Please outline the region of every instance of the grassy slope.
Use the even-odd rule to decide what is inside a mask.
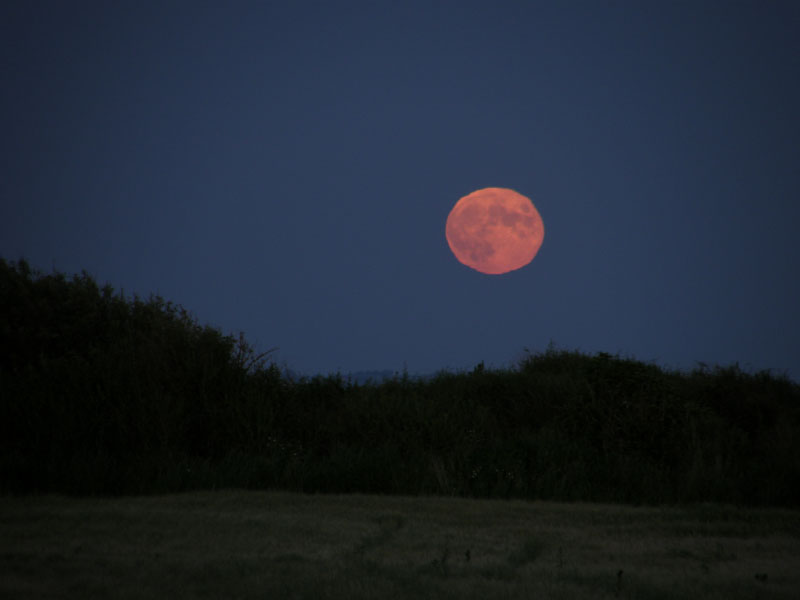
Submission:
[[[31,598],[98,598],[205,597],[272,598],[575,598],[797,598],[800,593],[800,512],[774,509],[738,509],[716,505],[675,508],[640,508],[603,505],[352,495],[306,495],[271,492],[223,491],[131,498],[0,497],[0,597]],[[766,574],[766,581],[756,580],[756,574]]]

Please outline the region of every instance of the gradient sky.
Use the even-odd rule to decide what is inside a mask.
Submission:
[[[506,365],[553,342],[558,348],[617,353],[673,368],[693,368],[698,362],[777,370],[800,380],[800,2],[508,1],[237,2],[10,1],[0,7],[0,255],[11,261],[23,257],[43,271],[81,272],[143,297],[155,292],[186,307],[202,322],[245,336],[261,350],[276,346],[278,363],[305,374],[385,369],[418,373]],[[546,223],[545,242],[532,264],[504,276],[485,276],[458,263],[445,242],[445,220],[455,201],[477,188],[509,187],[531,198]]]

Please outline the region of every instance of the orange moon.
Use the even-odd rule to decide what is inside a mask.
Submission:
[[[473,192],[459,200],[448,215],[446,226],[446,236],[450,249],[461,263],[484,274],[501,274],[521,268],[530,263],[539,250],[544,238],[544,226],[540,215],[530,199],[510,189],[500,188],[485,188]]]

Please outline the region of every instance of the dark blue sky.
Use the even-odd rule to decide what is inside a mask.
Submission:
[[[485,364],[500,367],[553,342],[560,348],[619,353],[671,367],[692,368],[698,361],[777,369],[800,379],[800,112],[800,2],[742,2],[561,1],[181,2],[5,2],[0,10],[0,255],[12,261],[24,257],[43,271],[87,272],[129,293],[159,293],[229,334],[241,331],[262,350],[276,345],[278,362],[303,373],[391,369],[422,373]],[[545,242],[531,265],[506,275],[486,276],[463,266],[451,255],[444,233],[446,215],[457,200],[477,188],[512,187],[533,200],[545,223]]]

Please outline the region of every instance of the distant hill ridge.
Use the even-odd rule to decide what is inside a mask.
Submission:
[[[328,375],[335,376],[340,376],[345,382],[358,385],[375,384],[379,384],[387,380],[404,377],[404,372],[396,370],[387,369],[383,370],[372,370],[358,371],[343,373],[332,372]],[[291,369],[285,369],[286,377],[293,381],[297,381],[319,376],[325,377],[325,375],[315,374],[314,375],[302,374]],[[410,379],[423,380],[433,376],[429,374],[406,374]]]

